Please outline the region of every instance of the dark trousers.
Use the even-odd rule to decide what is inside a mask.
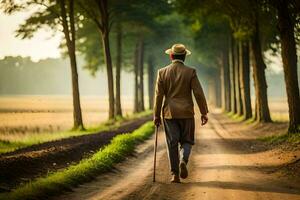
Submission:
[[[189,157],[191,150],[192,146],[194,143],[194,139],[195,125],[194,118],[189,118],[185,119],[164,119],[164,125],[166,137],[166,141],[168,149],[168,155],[172,174],[177,175],[179,174],[179,159],[184,162],[188,163]],[[180,143],[180,159],[179,157],[178,146]]]

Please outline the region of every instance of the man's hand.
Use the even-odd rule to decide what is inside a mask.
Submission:
[[[155,125],[156,126],[160,126],[161,124],[161,118],[159,118],[155,117],[153,121]]]
[[[201,124],[202,126],[206,124],[208,122],[208,118],[207,115],[201,115]]]

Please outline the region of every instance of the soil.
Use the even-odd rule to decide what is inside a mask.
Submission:
[[[0,192],[5,192],[10,190],[21,184],[28,182],[33,179],[42,176],[44,176],[48,173],[65,168],[70,165],[77,163],[84,158],[89,156],[99,150],[100,148],[109,143],[114,136],[125,133],[132,132],[143,124],[152,118],[149,116],[122,123],[120,127],[113,130],[98,132],[98,133],[74,137],[44,143],[17,150],[16,151],[0,155]]]
[[[200,126],[199,115],[196,121],[196,143],[193,148],[190,160],[188,164],[189,173],[189,177],[178,184],[170,183],[170,175],[163,131],[159,131],[159,140],[158,145],[156,182],[152,183],[153,155],[153,138],[138,147],[134,157],[128,158],[125,162],[118,164],[113,172],[106,173],[98,176],[95,181],[82,185],[69,192],[54,198],[61,200],[101,199],[102,200],[107,199],[111,200],[118,199],[134,200],[139,199],[167,200],[186,199],[192,200],[200,199],[249,200],[247,199],[300,200],[300,181],[299,176],[289,175],[282,172],[293,169],[299,165],[300,152],[297,143],[290,148],[284,148],[289,145],[270,146],[261,141],[257,140],[257,136],[263,136],[275,133],[284,132],[286,128],[286,124],[262,124],[247,125],[236,122],[223,115],[216,113],[212,113],[209,117],[209,123],[203,127]]]

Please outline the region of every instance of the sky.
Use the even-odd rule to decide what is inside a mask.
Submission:
[[[60,57],[59,45],[62,37],[62,33],[55,33],[54,36],[52,31],[46,30],[41,30],[37,32],[32,39],[27,39],[23,40],[15,37],[15,31],[20,23],[21,23],[29,16],[30,12],[22,12],[14,14],[9,16],[2,13],[0,13],[0,22],[1,26],[0,33],[0,59],[6,56],[17,56],[19,55],[24,57],[29,56],[34,61],[36,61],[50,57],[51,58],[56,58]]]

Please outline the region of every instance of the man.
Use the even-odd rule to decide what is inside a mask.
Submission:
[[[165,53],[169,54],[172,61],[172,63],[158,71],[155,93],[154,114],[154,124],[157,126],[161,125],[161,113],[162,111],[163,122],[165,130],[168,153],[172,177],[171,182],[178,183],[180,182],[180,178],[185,179],[188,175],[187,165],[192,146],[194,143],[195,124],[194,119],[194,109],[193,105],[192,92],[200,109],[202,125],[206,124],[208,120],[207,116],[208,110],[206,101],[203,90],[197,77],[196,70],[185,65],[184,63],[186,55],[190,55],[192,53],[182,44],[174,44],[171,48],[165,51]],[[178,144],[180,144],[180,160],[178,153]]]

